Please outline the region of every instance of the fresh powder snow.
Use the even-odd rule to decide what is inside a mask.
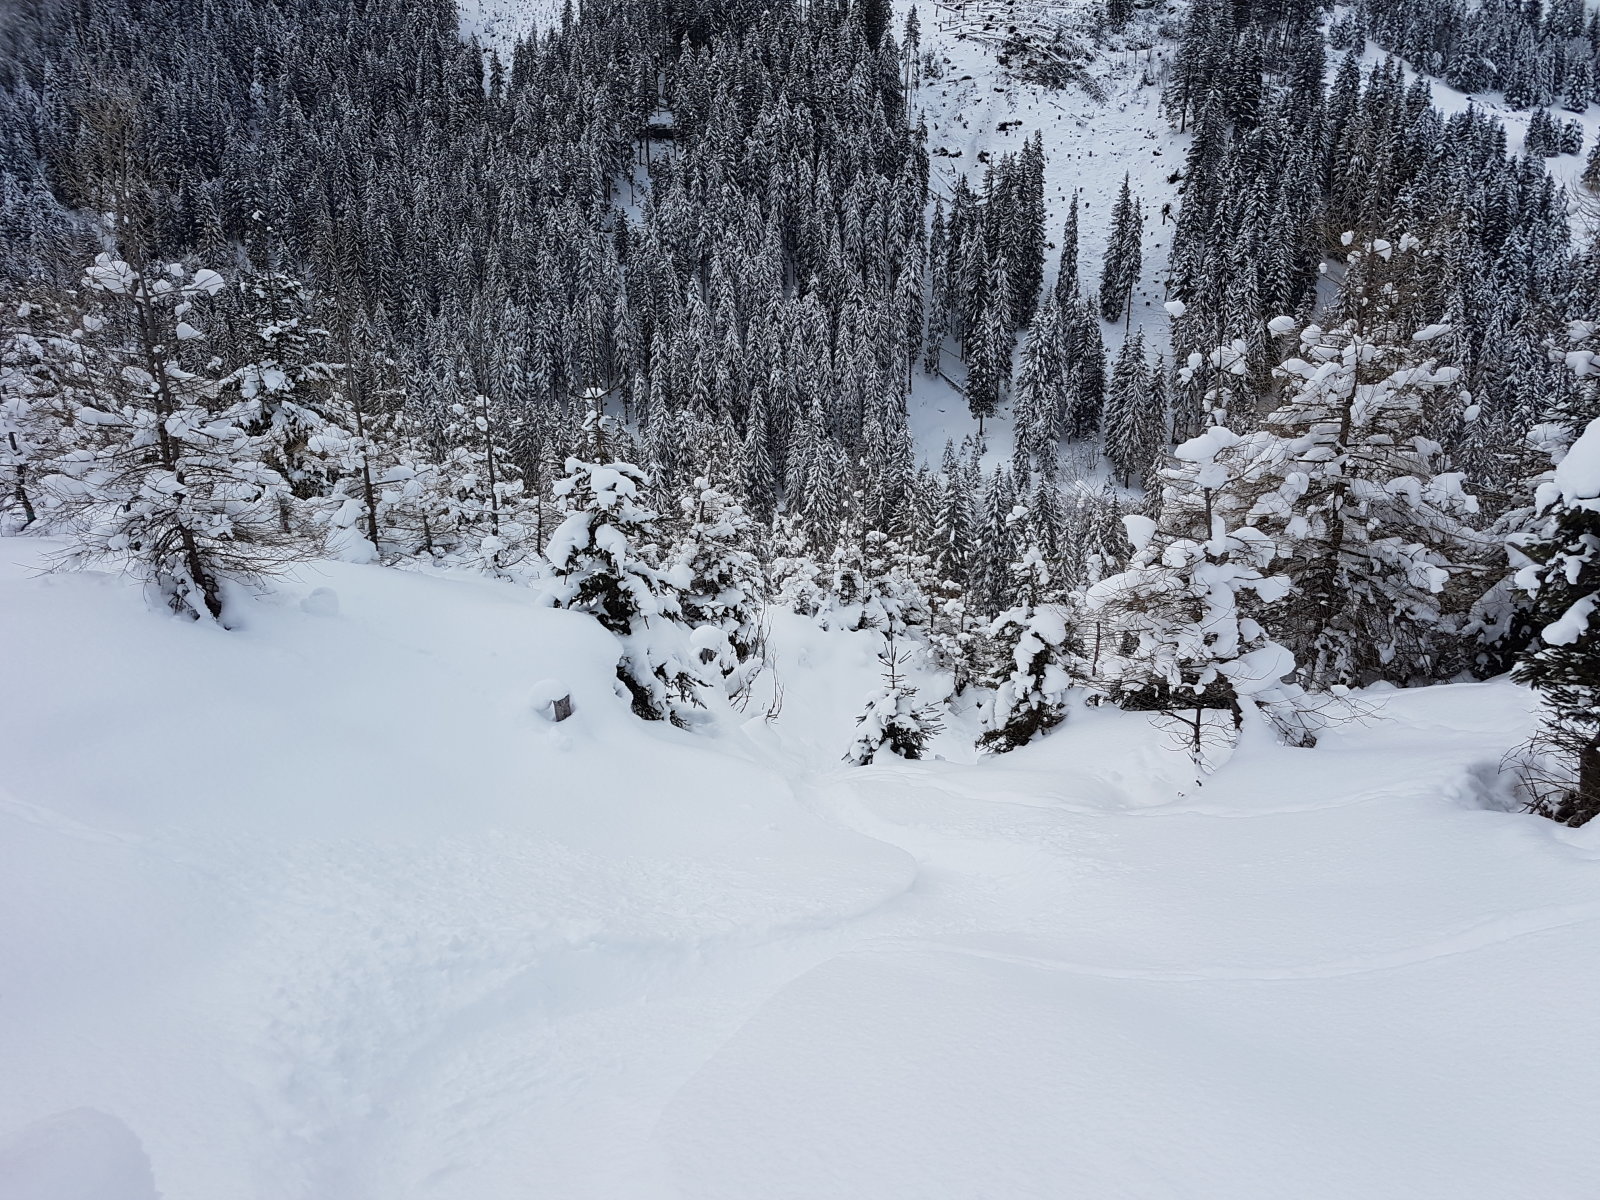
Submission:
[[[38,538],[0,543],[8,684],[0,693],[0,936],[8,969],[0,998],[0,1191],[29,1200],[659,1198],[969,1197],[1582,1197],[1594,1175],[1581,1127],[1600,1116],[1600,1041],[1588,1016],[1600,979],[1598,829],[1571,830],[1518,813],[1496,780],[1499,757],[1532,727],[1529,693],[1504,681],[1375,693],[1367,720],[1328,732],[1314,752],[1247,741],[1200,790],[1145,715],[1085,709],[1034,746],[980,762],[953,731],[933,745],[943,759],[841,764],[860,702],[877,687],[876,638],[775,615],[772,634],[787,696],[776,721],[754,714],[711,738],[637,721],[611,685],[613,650],[596,624],[503,582],[325,562],[241,605],[237,629],[203,629],[148,609],[137,587],[110,574],[44,575]],[[576,704],[565,723],[543,715],[556,679]]]

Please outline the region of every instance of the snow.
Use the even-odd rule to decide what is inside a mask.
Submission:
[[[1219,664],[1216,670],[1230,679],[1236,692],[1244,696],[1253,696],[1276,688],[1284,678],[1294,672],[1295,664],[1292,653],[1277,643],[1269,642],[1264,646],[1246,652],[1231,661]]]
[[[1555,488],[1564,504],[1576,506],[1583,501],[1592,501],[1600,497],[1600,417],[1588,425],[1555,468],[1554,477]]]
[[[1600,602],[1594,594],[1580,598],[1567,608],[1562,615],[1540,630],[1541,641],[1553,646],[1571,645],[1579,641],[1587,627],[1590,619]]]
[[[509,583],[324,562],[254,597],[235,597],[240,627],[230,633],[151,612],[133,583],[105,574],[40,575],[45,542],[0,541],[0,596],[9,653],[0,712],[0,1194],[35,1200],[496,1200],[535,1193],[567,1199],[1129,1197],[1275,1199],[1581,1197],[1594,1181],[1587,1143],[1569,1132],[1600,1120],[1600,1033],[1592,1022],[1600,837],[1516,813],[1495,778],[1499,756],[1532,728],[1530,694],[1506,682],[1372,694],[1375,718],[1326,732],[1313,752],[1249,742],[1198,791],[1161,731],[1140,715],[1080,707],[1050,736],[1013,754],[974,761],[967,715],[933,744],[943,760],[840,765],[863,702],[880,686],[874,633],[823,633],[792,613],[771,615],[782,711],[697,735],[635,720],[613,686],[616,644],[591,621]],[[554,727],[532,710],[558,679],[575,697],[574,717]]]
[[[510,55],[518,38],[536,31],[543,32],[559,24],[563,5],[557,0],[456,0],[456,8],[463,37],[476,37],[483,47],[495,49],[509,67]],[[580,6],[573,4],[574,13]]]
[[[1129,513],[1121,518],[1130,544],[1136,553],[1143,552],[1150,542],[1157,529],[1157,522],[1150,517]]]
[[[10,1195],[49,1200],[158,1200],[148,1161],[136,1135],[119,1119],[93,1109],[79,1108],[44,1118],[0,1141],[0,1182],[5,1184]]]

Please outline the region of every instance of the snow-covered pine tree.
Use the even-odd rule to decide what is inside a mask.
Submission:
[[[1266,607],[1284,598],[1291,586],[1288,576],[1271,573],[1279,558],[1279,544],[1266,531],[1244,522],[1259,494],[1274,487],[1284,450],[1281,440],[1265,432],[1242,436],[1219,425],[1175,448],[1172,464],[1162,472],[1163,490],[1159,519],[1127,515],[1123,520],[1136,551],[1127,569],[1088,588],[1085,619],[1101,625],[1093,668],[1096,679],[1123,707],[1189,713],[1187,744],[1199,767],[1207,735],[1206,711],[1231,712],[1236,728],[1247,708],[1259,707],[1291,742],[1305,745],[1310,739],[1301,689],[1286,680],[1296,667],[1291,651],[1269,637],[1260,620]]]
[[[1162,394],[1152,386],[1152,377],[1145,359],[1142,331],[1136,331],[1123,345],[1112,372],[1104,416],[1104,452],[1122,486],[1129,487],[1140,474],[1149,469],[1164,441],[1165,415]]]
[[[1071,440],[1079,441],[1093,438],[1101,429],[1106,383],[1106,353],[1098,322],[1093,315],[1092,300],[1086,299],[1069,306],[1062,314],[1061,351],[1070,377],[1070,389],[1066,392],[1062,431]]]
[[[1581,183],[1591,191],[1600,190],[1600,138],[1589,151],[1581,177]]]
[[[947,441],[943,459],[942,476],[937,516],[930,537],[933,574],[942,582],[964,592],[974,543],[974,499],[968,487],[968,478],[953,445]]]
[[[1138,200],[1131,191],[1130,177],[1126,173],[1114,210],[1099,290],[1100,313],[1103,318],[1114,322],[1126,318],[1131,319],[1131,298],[1142,268],[1142,238],[1143,214]]]
[[[374,480],[375,522],[380,532],[377,550],[382,562],[402,565],[413,560],[440,563],[458,550],[455,498],[449,469],[431,459],[419,439],[397,430],[398,437],[380,448]],[[342,494],[336,483],[335,497]]]
[[[987,418],[993,416],[1006,393],[1011,373],[1011,358],[1014,342],[1011,293],[1005,261],[1001,258],[994,263],[988,274],[983,303],[975,328],[967,339],[968,369],[966,393],[969,410],[978,421],[980,433]]]
[[[1022,348],[1013,407],[1014,434],[1013,473],[1019,479],[1029,478],[1035,472],[1053,481],[1058,471],[1057,431],[1063,404],[1062,387],[1065,371],[1056,330],[1059,319],[1054,301],[1051,297],[1034,315]]]
[[[320,448],[329,444],[330,393],[341,366],[331,361],[328,332],[311,321],[311,301],[300,281],[280,270],[250,271],[226,295],[234,307],[232,349],[241,362],[222,381],[223,389],[237,393],[248,432],[259,441],[268,464],[288,482],[295,495],[304,500],[325,490],[331,466]]]
[[[312,542],[301,522],[283,520],[289,497],[287,481],[263,461],[263,444],[248,432],[250,412],[220,396],[220,379],[193,348],[205,335],[193,322],[195,305],[224,288],[217,273],[175,265],[147,271],[102,252],[85,271],[85,285],[97,308],[83,317],[85,356],[81,406],[74,423],[87,428],[83,444],[57,458],[51,485],[62,500],[72,541],[65,563],[121,562],[144,581],[150,594],[175,613],[220,621],[224,613],[224,582],[258,580],[308,551]]]
[[[772,539],[773,555],[769,570],[774,605],[806,616],[816,616],[827,602],[827,592],[822,579],[821,567],[813,554],[809,536],[799,518],[794,516],[780,516],[776,521]]]
[[[861,616],[857,627],[877,629],[894,638],[927,628],[930,620],[929,588],[931,584],[931,563],[928,556],[917,553],[910,545],[879,530],[869,530],[862,536],[864,589],[861,599]]]
[[[530,496],[520,473],[507,451],[508,430],[516,419],[504,401],[498,402],[480,390],[452,412],[455,443],[444,465],[452,481],[452,511],[461,545],[457,558],[484,573],[506,578],[524,578],[529,565],[537,559],[538,495]],[[587,411],[598,421],[603,408],[603,394],[595,387],[583,396]]]
[[[1064,225],[1054,290],[1057,309],[1063,312],[1076,303],[1079,286],[1079,193],[1075,188],[1070,199],[1068,212]]]
[[[989,618],[1010,607],[1013,601],[1011,566],[1018,552],[1011,539],[1014,527],[1013,513],[1017,505],[1015,482],[1005,470],[997,468],[985,489],[981,519],[970,560],[968,597],[970,609],[976,614]]]
[[[1465,574],[1484,547],[1469,523],[1477,508],[1459,473],[1439,470],[1439,443],[1430,437],[1425,413],[1434,402],[1428,393],[1457,386],[1458,371],[1428,355],[1431,341],[1450,330],[1439,323],[1417,330],[1397,328],[1387,305],[1402,292],[1392,260],[1419,250],[1415,239],[1403,238],[1395,246],[1379,240],[1355,256],[1347,288],[1361,288],[1363,296],[1346,295],[1345,310],[1354,314],[1333,329],[1311,325],[1300,331],[1300,355],[1285,361],[1274,372],[1288,383],[1279,407],[1265,424],[1289,446],[1281,485],[1257,505],[1260,522],[1282,537],[1291,557],[1294,595],[1277,619],[1282,638],[1295,651],[1305,685],[1315,690],[1384,678],[1399,682],[1436,677],[1450,658],[1453,623],[1470,601],[1447,594],[1452,582]],[[1279,335],[1294,330],[1294,321],[1280,317],[1271,327]]]
[[[702,477],[695,480],[694,492],[680,501],[688,527],[670,556],[667,575],[679,592],[682,618],[694,631],[690,639],[702,664],[713,665],[720,671],[730,697],[743,693],[761,668],[764,635],[765,583],[759,559],[753,551],[755,525],[732,498]]]
[[[1566,786],[1542,807],[1550,816],[1569,825],[1581,825],[1600,815],[1600,417],[1592,421],[1540,487],[1535,505],[1544,527],[1521,548],[1534,562],[1519,573],[1517,583],[1533,595],[1531,619],[1538,633],[1516,670],[1516,677],[1537,689],[1545,703],[1544,742],[1562,757],[1571,773]]]
[[[56,497],[43,483],[57,457],[73,445],[80,431],[73,423],[75,377],[84,370],[85,358],[81,343],[72,337],[73,324],[59,305],[32,299],[18,301],[0,331],[0,528],[9,533],[51,526]]]
[[[1065,720],[1070,689],[1082,670],[1070,605],[1052,585],[1045,554],[1030,533],[1025,512],[1016,519],[1018,543],[1027,545],[1019,560],[1011,565],[1019,602],[994,620],[988,635],[1010,651],[1005,674],[995,682],[995,689],[978,743],[980,748],[998,753],[1013,750],[1046,733]]]
[[[883,751],[911,760],[922,759],[930,741],[943,727],[934,705],[918,706],[917,689],[906,681],[902,673],[905,655],[892,638],[888,638],[878,657],[883,669],[883,687],[870,698],[864,711],[857,719],[857,733],[843,759],[853,765],[869,765]]]
[[[638,502],[649,486],[643,471],[626,462],[595,463],[569,457],[565,475],[553,489],[567,514],[545,550],[556,582],[548,597],[554,606],[588,613],[619,639],[621,653],[616,672],[637,716],[647,720],[666,720],[686,728],[693,710],[702,706],[700,691],[708,683],[692,660],[678,592],[644,556],[645,547],[653,544],[656,514]]]

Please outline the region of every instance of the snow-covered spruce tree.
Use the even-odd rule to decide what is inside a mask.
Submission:
[[[1066,377],[1066,368],[1060,357],[1059,312],[1051,296],[1032,318],[1022,350],[1014,395],[1013,413],[1014,425],[1013,474],[1019,478],[1028,478],[1035,472],[1053,481],[1058,471],[1057,437],[1065,401],[1062,385]]]
[[[935,706],[918,706],[917,689],[905,681],[901,671],[905,657],[891,636],[878,656],[883,668],[883,688],[870,698],[864,711],[857,719],[857,733],[843,759],[854,765],[869,765],[882,750],[912,761],[924,756],[929,740],[943,729]]]
[[[485,395],[479,392],[470,403],[452,405],[450,433],[455,442],[441,465],[443,477],[448,481],[448,511],[457,547],[455,561],[501,578],[521,578],[525,573],[524,565],[537,555],[531,510],[536,499],[528,497],[519,472],[508,460],[499,434],[506,415]]]
[[[861,614],[858,628],[876,628],[892,638],[927,628],[931,615],[928,593],[931,587],[931,563],[928,556],[919,554],[906,543],[878,530],[869,530],[862,539],[864,592],[861,598]]]
[[[1011,541],[1015,527],[1013,515],[1018,503],[1013,479],[1001,468],[997,468],[986,489],[983,502],[982,522],[975,539],[969,572],[968,603],[973,612],[986,618],[991,618],[1011,606],[1013,600],[1011,566],[1019,550]]]
[[[1588,153],[1581,179],[1581,184],[1592,191],[1600,189],[1600,139],[1595,144]]]
[[[1546,713],[1542,741],[1570,764],[1570,783],[1541,807],[1550,816],[1569,825],[1581,825],[1600,815],[1600,418],[1593,420],[1537,492],[1536,509],[1545,522],[1541,531],[1521,547],[1534,562],[1519,573],[1517,583],[1533,595],[1531,618],[1539,632],[1516,669],[1516,677],[1537,689],[1545,703]]]
[[[384,446],[386,462],[376,481],[377,521],[380,532],[379,551],[383,561],[394,565],[414,560],[442,563],[458,549],[451,478],[447,468],[431,459],[417,440],[408,438],[392,448]]]
[[[1417,250],[1415,239],[1402,238],[1396,247],[1380,241],[1355,257],[1349,286],[1362,290],[1342,303],[1351,316],[1330,330],[1313,325],[1300,330],[1300,355],[1283,362],[1274,373],[1288,382],[1279,407],[1265,424],[1289,445],[1281,485],[1257,506],[1259,521],[1284,539],[1295,593],[1274,620],[1301,665],[1302,681],[1314,690],[1386,679],[1401,683],[1438,676],[1451,655],[1456,622],[1471,600],[1450,595],[1451,582],[1464,576],[1484,548],[1468,522],[1478,509],[1459,473],[1439,471],[1440,444],[1428,436],[1427,411],[1435,402],[1429,392],[1455,387],[1459,372],[1427,355],[1430,341],[1449,330],[1443,324],[1402,331],[1389,320],[1388,297],[1397,293],[1390,259]],[[1270,328],[1280,335],[1295,328],[1288,318],[1278,318]]]
[[[822,628],[855,630],[876,629],[891,637],[928,625],[931,566],[928,556],[917,554],[910,546],[877,529],[863,528],[857,520],[847,524],[827,561],[820,566],[816,580],[822,591],[814,614]]]
[[[679,592],[682,619],[694,630],[691,639],[701,663],[720,671],[730,697],[742,694],[761,668],[764,636],[765,581],[759,559],[753,551],[754,525],[733,498],[702,477],[695,479],[694,492],[680,501],[688,527],[672,552],[666,575]]]
[[[89,429],[84,445],[59,457],[51,485],[63,501],[73,542],[64,562],[72,566],[103,560],[123,563],[144,581],[150,593],[177,614],[222,619],[224,581],[254,581],[309,551],[311,541],[299,521],[284,521],[289,485],[263,458],[263,443],[249,432],[250,411],[220,395],[220,380],[193,348],[205,335],[191,320],[195,304],[223,289],[223,278],[208,269],[191,272],[179,265],[147,271],[103,253],[86,270],[85,285],[98,306],[86,315],[84,401],[74,420]]]
[[[1070,440],[1088,440],[1100,431],[1106,386],[1106,352],[1091,300],[1086,299],[1069,307],[1061,313],[1060,352],[1070,379],[1070,387],[1063,391],[1062,431]]]
[[[1131,298],[1142,268],[1142,239],[1143,217],[1139,201],[1131,191],[1130,178],[1126,174],[1114,211],[1100,283],[1099,296],[1101,316],[1108,321],[1131,320]]]
[[[986,419],[992,417],[1008,392],[1014,341],[1011,288],[1006,264],[1002,256],[989,269],[982,307],[974,328],[966,341],[968,372],[965,388],[970,413],[977,420],[980,436]]]
[[[774,552],[769,571],[775,605],[803,616],[816,616],[827,603],[827,590],[821,578],[821,568],[812,552],[809,537],[800,518],[786,515],[778,517],[773,533]]]
[[[1095,680],[1123,707],[1193,715],[1186,743],[1199,766],[1206,745],[1205,711],[1228,711],[1237,727],[1248,709],[1260,709],[1291,744],[1310,744],[1302,689],[1287,680],[1296,666],[1291,652],[1268,636],[1259,619],[1264,608],[1287,595],[1291,580],[1272,571],[1279,558],[1279,544],[1263,530],[1242,522],[1257,495],[1275,485],[1276,466],[1283,453],[1280,440],[1264,432],[1242,436],[1220,425],[1175,448],[1173,464],[1162,471],[1164,485],[1159,519],[1129,515],[1123,520],[1136,551],[1127,569],[1087,589],[1085,621],[1099,623],[1102,632],[1093,666]]]
[[[935,664],[951,673],[951,694],[961,694],[973,679],[973,643],[986,623],[970,611],[967,582],[975,539],[973,501],[967,472],[953,445],[947,442],[935,512],[924,543],[929,551],[927,596],[930,607],[928,637]]]
[[[1026,533],[1027,521],[1021,518],[1019,534],[1027,547],[1012,568],[1019,602],[992,622],[988,635],[1010,649],[1009,671],[998,679],[978,743],[980,748],[995,752],[1007,752],[1028,743],[1060,724],[1066,718],[1069,693],[1075,677],[1081,677],[1082,667],[1069,606],[1053,587],[1043,551]]]
[[[1151,466],[1164,441],[1166,417],[1161,393],[1152,385],[1152,377],[1144,356],[1143,332],[1135,332],[1125,343],[1117,358],[1111,377],[1104,414],[1104,453],[1112,465],[1119,483],[1125,487],[1132,486],[1134,479]]]
[[[328,352],[329,333],[312,322],[309,297],[300,281],[281,271],[269,270],[249,273],[224,295],[233,307],[232,352],[240,363],[222,381],[222,389],[237,394],[241,419],[261,449],[267,463],[286,480],[297,497],[307,498],[325,491],[333,468],[324,451],[335,442],[328,430],[331,391],[340,369]]]
[[[387,532],[392,524],[378,484],[398,458],[406,422],[399,411],[406,395],[393,359],[379,349],[371,320],[340,321],[333,341],[342,365],[331,385],[327,402],[336,419],[307,448],[334,464],[334,479],[315,516],[328,530],[329,552],[354,561],[391,561],[406,554],[390,540]]]
[[[567,514],[545,550],[557,583],[549,594],[554,606],[588,613],[618,638],[622,649],[616,673],[639,717],[687,726],[690,711],[702,706],[698,691],[708,683],[691,660],[678,591],[643,555],[654,536],[655,513],[637,502],[649,485],[644,473],[630,463],[590,463],[574,457],[566,461],[566,476],[553,487]]]

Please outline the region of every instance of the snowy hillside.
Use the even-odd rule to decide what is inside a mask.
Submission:
[[[1600,909],[1597,836],[1497,810],[1486,778],[1530,721],[1527,693],[1499,682],[1388,694],[1370,725],[1338,731],[1315,753],[1249,745],[1198,793],[1145,716],[1081,710],[1057,736],[998,761],[842,768],[833,758],[873,677],[862,635],[779,632],[790,691],[780,717],[709,738],[637,722],[611,690],[605,636],[577,615],[538,609],[512,585],[325,563],[246,607],[240,630],[203,629],[149,611],[134,586],[105,575],[39,576],[36,540],[0,546],[8,653],[0,723],[0,909],[8,979],[0,997],[0,1193],[21,1200],[352,1200],[580,1198],[1107,1196],[1268,1198],[1588,1196],[1596,1178],[1580,1129],[1600,1117],[1600,1045],[1587,1014],[1600,977],[1592,946]],[[533,709],[533,685],[552,677],[572,686],[576,717],[555,727]]]
[[[1175,132],[1159,112],[1160,88],[1174,46],[1159,36],[1157,13],[1142,14],[1136,26],[1115,42],[1139,49],[1119,50],[1090,44],[1083,75],[1088,85],[1052,86],[1001,63],[995,35],[1031,12],[1034,30],[1073,29],[1094,17],[1091,5],[1025,5],[969,2],[952,8],[896,0],[901,22],[915,7],[921,26],[921,47],[935,69],[921,74],[911,100],[928,127],[935,195],[948,202],[955,179],[965,174],[975,188],[998,155],[1015,152],[1029,136],[1041,135],[1045,154],[1044,191],[1049,283],[1054,283],[1055,250],[1075,191],[1080,205],[1079,259],[1086,282],[1093,284],[1104,260],[1112,210],[1125,175],[1146,209],[1145,269],[1136,288],[1128,327],[1144,331],[1154,351],[1170,352],[1163,283],[1178,189],[1172,177],[1180,170],[1189,136]],[[917,376],[909,416],[911,432],[924,453],[935,457],[946,439],[960,440],[976,429],[963,395],[939,377]],[[988,426],[990,449],[1001,459],[1009,452],[1013,429],[1010,411],[1003,410]],[[1070,476],[1099,480],[1098,456],[1078,454],[1070,461]],[[1109,347],[1120,347],[1126,330],[1112,323],[1103,332]]]
[[[1595,1200],[1600,1027],[1600,228],[1600,17],[1577,0],[1301,6],[1165,0],[804,0],[251,0],[199,6],[109,0],[0,14],[0,1200]]]

